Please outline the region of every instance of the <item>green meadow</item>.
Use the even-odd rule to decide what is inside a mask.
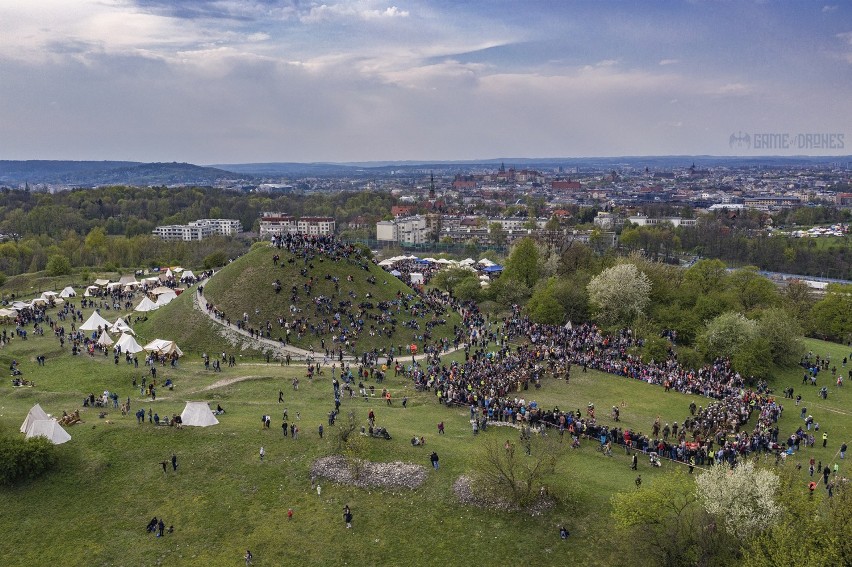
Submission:
[[[303,362],[284,367],[246,344],[234,344],[217,334],[216,324],[191,306],[192,289],[135,325],[142,344],[154,338],[176,339],[185,354],[177,368],[158,366],[158,383],[172,378],[175,389],[159,388],[155,402],[131,385],[151,375],[140,359],[139,369],[101,354],[72,356],[47,330],[43,337],[15,338],[0,350],[0,363],[6,368],[16,359],[34,387],[12,388],[9,377],[0,384],[0,430],[15,436],[30,407],[37,402],[52,416],[80,409],[83,423],[66,428],[73,440],[58,447],[59,465],[45,475],[1,490],[3,505],[0,526],[7,535],[0,544],[3,565],[236,565],[250,548],[256,565],[458,565],[479,562],[552,564],[570,562],[592,565],[625,564],[613,539],[612,494],[635,489],[630,457],[616,447],[611,458],[595,450],[595,442],[584,440],[580,449],[571,449],[567,441],[559,447],[555,472],[545,479],[558,503],[540,516],[462,506],[451,490],[456,478],[477,468],[483,444],[518,440],[516,429],[493,426],[474,437],[466,408],[449,409],[437,403],[431,393],[416,392],[406,378],[390,376],[377,389],[375,399],[343,398],[338,425],[353,411],[358,425],[366,425],[368,410],[374,409],[378,424],[390,430],[392,440],[357,438],[356,455],[377,462],[401,461],[423,465],[428,471],[427,482],[415,490],[361,489],[320,480],[321,494],[312,485],[309,469],[317,458],[338,453],[337,428],[328,427],[327,414],[333,407],[331,370],[308,381]],[[577,411],[594,402],[599,420],[610,424],[609,407],[620,406],[622,426],[649,433],[654,418],[682,422],[691,401],[706,405],[708,399],[671,392],[635,380],[574,368],[570,382],[545,378],[541,389],[517,393],[544,406]],[[794,367],[778,372],[771,385],[777,393],[791,384],[829,437],[828,447],[807,449],[792,458],[805,464],[811,455],[825,463],[834,463],[840,443],[852,439],[851,383],[839,389],[822,372],[819,385],[829,385],[829,399],[819,400],[816,387],[800,385],[802,369]],[[161,416],[180,414],[187,400],[202,400],[226,410],[215,427],[179,429],[138,422],[133,414],[140,406]],[[132,407],[125,417],[117,409],[82,408],[83,397],[113,390]],[[239,354],[237,366],[217,373],[203,369],[200,354],[224,352]],[[849,354],[849,347],[807,339],[807,348],[838,363]],[[792,400],[784,400],[786,409],[780,424],[783,439],[802,423]],[[639,472],[647,486],[676,464],[667,462],[656,470],[640,455]],[[153,515],[175,528],[160,539],[144,531]],[[284,410],[301,431],[298,440],[283,436],[280,426]],[[354,515],[353,530],[344,529],[342,506],[349,505]],[[383,386],[393,393],[392,407],[377,398]],[[440,457],[440,470],[431,470],[428,456],[434,449]],[[161,469],[173,453],[178,457],[178,471]],[[408,440],[413,436],[426,436],[426,448],[413,447]],[[573,535],[566,541],[559,540],[558,527],[565,524]],[[263,414],[272,415],[272,428],[261,428]],[[439,421],[445,422],[446,435],[436,435]],[[46,356],[45,367],[35,364],[38,355]],[[325,438],[319,438],[318,425],[325,425]],[[262,463],[258,456],[261,445],[267,454]],[[102,312],[113,321],[120,313]],[[407,395],[407,409],[399,402]]]

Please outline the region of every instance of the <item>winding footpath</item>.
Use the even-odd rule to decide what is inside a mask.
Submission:
[[[206,308],[208,302],[204,296],[199,290],[205,287],[210,278],[208,278],[199,282],[186,292],[193,293],[193,307],[204,314],[212,321],[223,328],[223,336],[234,339],[239,338],[258,350],[263,351],[271,350],[279,361],[283,361],[287,354],[298,360],[307,361],[312,355],[311,351],[294,346],[289,344],[285,345],[275,340],[262,337],[258,338],[252,335],[247,331],[216,317],[213,311]],[[357,362],[359,359],[351,355],[343,355],[343,362]],[[461,343],[458,348],[449,350],[441,354],[446,355],[466,347],[465,343]],[[314,359],[324,358],[324,353],[313,352]],[[414,356],[416,360],[426,359],[426,354],[422,353]],[[385,357],[380,357],[379,362],[386,361]],[[330,360],[337,362],[337,358],[330,358]]]

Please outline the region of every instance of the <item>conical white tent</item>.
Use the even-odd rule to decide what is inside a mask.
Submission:
[[[144,350],[132,336],[128,334],[122,334],[120,338],[116,341],[115,346],[116,348],[120,346],[122,353],[126,353],[135,354]]]
[[[155,310],[159,308],[159,305],[152,301],[146,296],[142,300],[133,311],[142,312],[147,312]]]
[[[218,424],[219,423],[210,408],[207,402],[187,402],[181,416],[182,425],[205,427]]]
[[[111,324],[97,312],[94,312],[83,325],[80,326],[79,329],[85,331],[94,331],[99,328],[104,329],[108,328]]]
[[[61,298],[76,297],[76,293],[72,287],[68,286],[69,287],[66,287],[61,291],[59,295]]]
[[[135,334],[133,331],[122,318],[118,318],[115,323],[108,329],[112,332],[121,333]]]
[[[106,347],[111,346],[114,342],[110,336],[105,329],[101,334],[97,341],[97,344]]]
[[[32,423],[37,420],[45,420],[49,419],[49,417],[40,406],[39,404],[35,404],[29,411],[20,429],[20,433],[26,433]]]
[[[175,353],[179,356],[183,356],[183,352],[178,347],[175,342],[161,339],[155,339],[143,347],[146,352],[156,352],[168,355]]]
[[[54,445],[62,444],[71,440],[71,436],[63,429],[56,419],[34,420],[26,432],[26,438],[40,436],[45,437],[50,440]]]

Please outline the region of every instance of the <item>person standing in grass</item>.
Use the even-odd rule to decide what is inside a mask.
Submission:
[[[259,451],[260,461],[263,462],[265,454],[265,451],[263,446],[261,446]]]
[[[353,516],[349,507],[347,504],[344,508],[344,510],[343,517],[346,524],[346,528],[349,529],[352,527],[352,520]]]
[[[244,557],[247,566],[249,565],[253,565],[253,556],[250,550],[247,549]]]

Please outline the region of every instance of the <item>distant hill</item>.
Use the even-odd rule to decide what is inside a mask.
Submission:
[[[234,173],[210,167],[204,167],[186,163],[149,163],[114,161],[35,161],[0,161],[0,183],[16,186],[26,183],[33,184],[56,184],[86,187],[117,184],[126,185],[181,185],[188,184],[211,185],[218,181],[238,177]]]

